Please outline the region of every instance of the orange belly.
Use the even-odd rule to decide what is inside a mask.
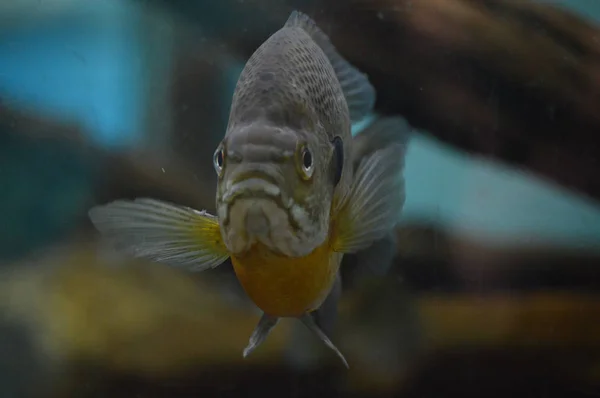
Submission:
[[[297,317],[308,311],[316,310],[326,298],[333,284],[341,259],[341,254],[332,252],[327,242],[307,256],[298,258],[292,258],[276,254],[261,244],[256,244],[251,250],[240,257],[231,256],[232,262],[236,275],[247,294],[259,308],[269,315],[279,317]]]

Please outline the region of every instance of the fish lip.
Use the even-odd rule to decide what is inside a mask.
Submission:
[[[260,168],[252,169],[235,176],[231,184],[234,185],[250,179],[264,180],[265,182],[269,183],[278,187],[280,186],[281,181],[277,179],[274,175],[272,175],[266,170]],[[273,171],[270,172],[273,173]]]
[[[288,199],[274,178],[264,175],[259,176],[255,174],[251,176],[246,176],[242,178],[238,178],[222,196],[222,202],[230,207],[237,199],[268,199],[273,201],[280,207],[286,210],[290,209],[292,205],[292,201]]]

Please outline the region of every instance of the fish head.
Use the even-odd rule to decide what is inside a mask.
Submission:
[[[262,121],[258,121],[243,126],[230,128],[214,154],[214,164],[218,177],[216,204],[223,239],[229,251],[234,255],[241,255],[255,244],[262,244],[272,251],[290,257],[300,257],[308,254],[323,243],[328,235],[330,212],[334,186],[330,173],[333,153],[333,147],[324,134],[317,134],[313,131],[278,125]]]

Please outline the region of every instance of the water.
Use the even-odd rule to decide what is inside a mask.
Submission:
[[[600,6],[590,0],[551,2],[592,24],[589,30],[572,21],[539,18],[542,8],[526,11],[527,4],[463,2],[413,2],[398,0],[384,10],[375,2],[363,7],[327,1],[227,0],[217,5],[204,2],[46,0],[0,5],[0,202],[4,211],[0,228],[2,320],[11,336],[18,329],[25,341],[21,362],[0,361],[8,388],[21,389],[26,379],[7,375],[32,367],[30,378],[44,380],[43,396],[132,396],[147,397],[215,393],[234,396],[272,392],[297,396],[326,394],[437,396],[454,392],[465,395],[583,396],[600,394],[598,296],[600,277],[600,190],[594,176],[598,167],[594,107],[597,100]],[[87,220],[87,210],[96,203],[124,197],[150,196],[210,209],[215,204],[212,153],[225,130],[234,83],[251,51],[284,22],[293,6],[313,15],[343,53],[368,72],[379,94],[375,117],[394,112],[415,125],[405,167],[407,197],[398,231],[397,256],[388,275],[346,288],[334,338],[348,356],[351,371],[339,370],[327,351],[288,321],[251,361],[240,357],[259,312],[245,297],[228,264],[199,276],[160,265],[141,263],[107,252]],[[381,261],[376,250],[345,260],[346,279],[360,264]],[[371,120],[352,126],[357,135]]]

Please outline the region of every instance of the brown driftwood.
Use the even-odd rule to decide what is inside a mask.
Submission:
[[[538,4],[527,1],[493,1],[441,0],[419,1],[389,0],[354,0],[347,3],[329,0],[325,15],[315,17],[326,25],[337,21],[330,31],[332,39],[346,56],[369,75],[378,90],[378,109],[383,112],[400,113],[415,127],[425,129],[437,137],[462,149],[492,157],[529,169],[566,186],[600,199],[600,182],[597,177],[600,154],[600,72],[600,45],[596,40],[600,31],[565,11],[548,4]]]
[[[239,15],[249,15],[245,23],[222,26],[213,37],[226,43],[246,58],[273,32],[280,27],[292,9],[298,8],[314,18],[345,57],[369,75],[378,92],[377,110],[383,113],[402,114],[413,125],[458,148],[531,170],[541,176],[594,198],[600,199],[600,181],[597,177],[600,157],[600,54],[599,29],[581,18],[555,5],[525,0],[380,0],[268,1],[225,2],[220,11],[239,19]],[[186,9],[186,15],[202,24],[207,22],[208,14]],[[260,27],[252,18],[260,12]],[[176,4],[161,2],[177,10]]]

